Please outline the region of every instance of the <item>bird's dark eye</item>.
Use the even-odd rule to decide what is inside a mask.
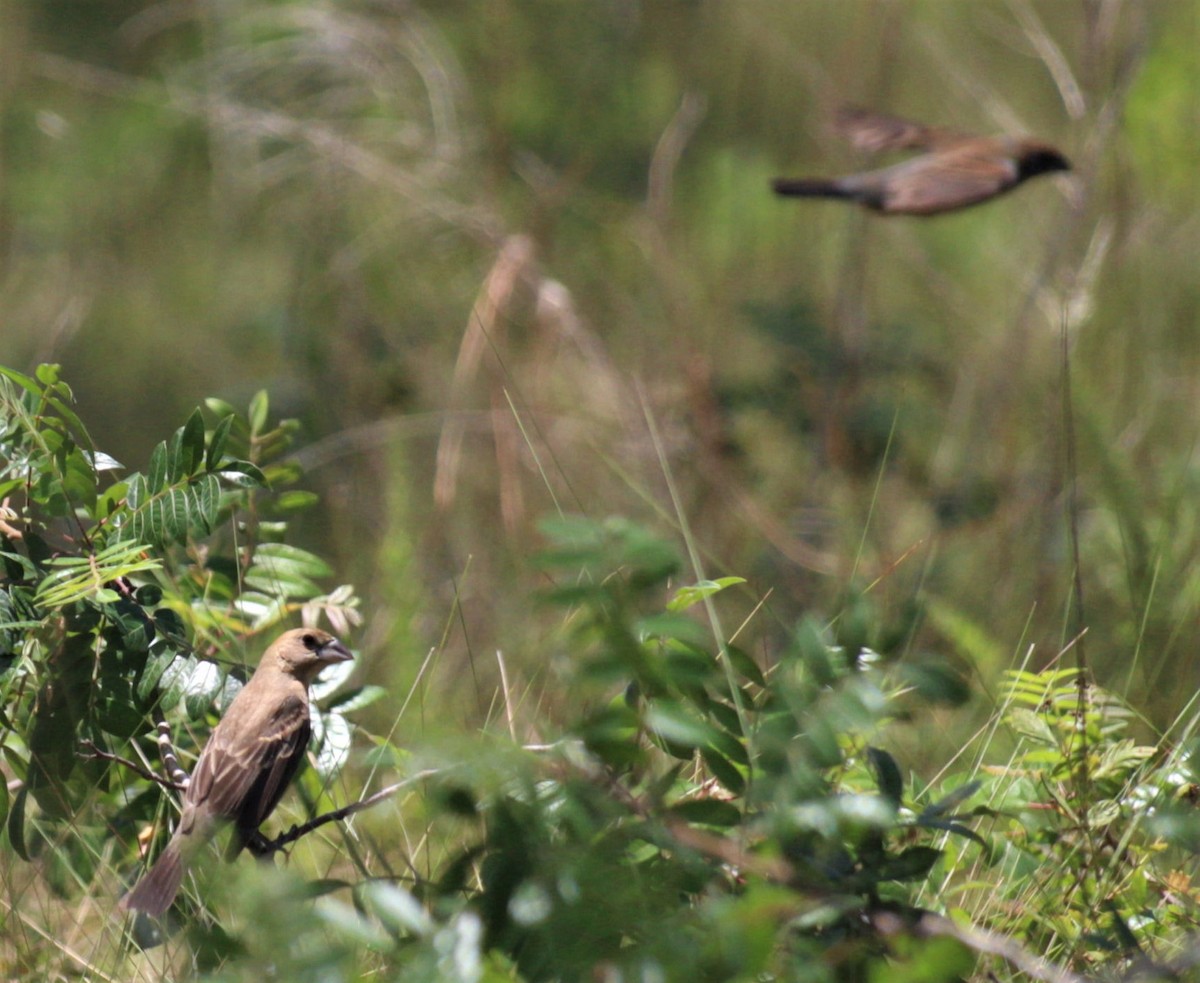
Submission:
[[[302,639],[303,643],[308,650],[313,651],[319,647],[318,639],[312,634],[305,634]]]

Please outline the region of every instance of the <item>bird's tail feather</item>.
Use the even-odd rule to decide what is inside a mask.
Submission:
[[[818,197],[844,199],[855,199],[859,196],[855,190],[848,188],[841,182],[829,179],[799,178],[795,179],[777,178],[771,184],[776,194],[783,196]]]
[[[150,870],[119,903],[119,907],[125,910],[141,911],[153,917],[159,917],[171,906],[180,888],[184,871],[183,859],[178,845],[172,840]]]

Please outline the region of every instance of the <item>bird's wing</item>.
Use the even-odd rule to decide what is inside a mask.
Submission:
[[[239,828],[256,828],[276,805],[301,762],[310,737],[311,728],[306,700],[290,694],[274,707],[261,725],[253,728],[220,726],[214,732],[197,765],[186,795],[188,804],[211,815],[236,821]]]
[[[311,726],[307,704],[301,708],[303,715],[287,732],[280,734],[280,739],[271,758],[270,766],[260,770],[257,781],[253,784],[244,801],[237,825],[244,835],[256,830],[275,808],[300,767],[311,736]]]
[[[835,129],[857,149],[869,153],[908,149],[928,150],[951,145],[970,138],[967,134],[943,128],[934,127],[914,121],[854,107],[845,107],[838,111],[835,121]]]
[[[886,190],[883,206],[885,210],[912,214],[935,213],[965,206],[986,200],[1012,187],[1017,181],[1017,167],[1011,159],[988,154],[939,152],[922,156],[906,162],[895,169],[896,178],[885,182]]]

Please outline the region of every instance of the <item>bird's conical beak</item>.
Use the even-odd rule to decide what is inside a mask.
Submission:
[[[352,653],[337,639],[332,639],[317,649],[317,655],[323,663],[334,663],[347,661],[353,659]]]

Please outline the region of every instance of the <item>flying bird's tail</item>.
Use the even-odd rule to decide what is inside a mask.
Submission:
[[[814,197],[857,200],[861,197],[858,191],[847,187],[841,181],[829,179],[820,179],[800,178],[796,179],[778,178],[771,183],[776,194],[783,196]]]
[[[119,907],[124,910],[142,911],[153,917],[159,917],[170,907],[180,888],[184,871],[183,859],[178,845],[173,838],[150,870],[119,903]]]

